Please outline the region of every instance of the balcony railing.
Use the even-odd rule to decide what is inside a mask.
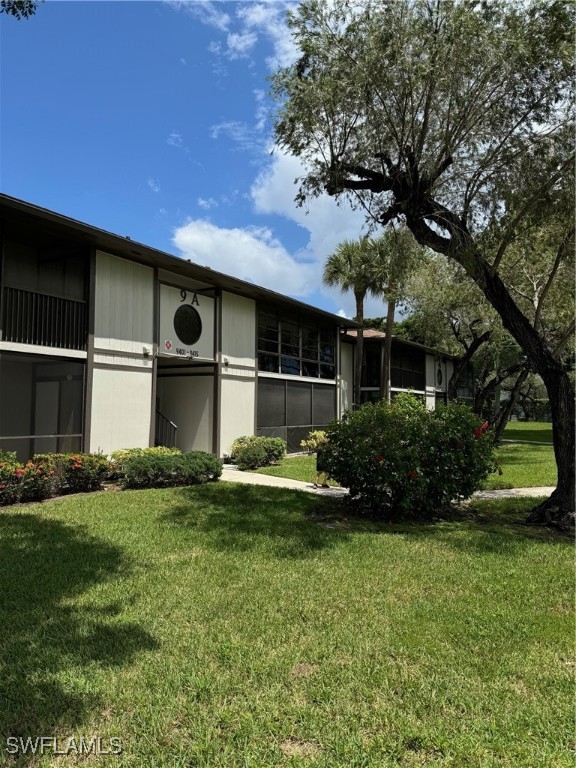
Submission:
[[[3,293],[2,308],[2,317],[3,339],[6,341],[77,350],[87,350],[87,302],[63,298],[5,286]]]

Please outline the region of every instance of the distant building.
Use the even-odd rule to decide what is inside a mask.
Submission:
[[[281,436],[288,442],[288,451],[297,451],[310,430],[323,427],[351,406],[356,324],[303,303],[5,195],[0,195],[0,450],[16,450],[21,460],[41,452],[102,451],[162,444],[226,455],[234,438],[249,434]],[[444,400],[452,358],[424,347],[395,339],[393,343],[392,392],[411,390],[425,397],[428,408]],[[362,400],[376,399],[379,385],[379,357],[383,333],[368,331],[362,385]]]

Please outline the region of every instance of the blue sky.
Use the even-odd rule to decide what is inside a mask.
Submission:
[[[0,191],[264,286],[332,312],[353,315],[353,298],[321,286],[322,263],[342,239],[356,239],[362,234],[363,216],[324,197],[311,202],[307,210],[296,208],[294,179],[301,171],[298,161],[272,149],[272,111],[267,78],[277,67],[291,63],[296,55],[283,20],[287,4],[281,0],[266,2],[71,2],[47,0],[28,21],[0,15]],[[383,315],[383,303],[370,300],[366,314]]]

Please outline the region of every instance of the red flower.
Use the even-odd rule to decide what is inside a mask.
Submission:
[[[474,434],[476,437],[480,437],[483,436],[484,432],[481,428],[475,428],[474,430]]]
[[[415,470],[412,470],[408,471],[408,477],[412,478],[416,478],[417,477],[417,473]]]
[[[483,431],[485,431],[487,430],[489,426],[489,422],[487,421],[486,421],[481,425],[480,429]]]
[[[378,463],[381,463],[384,459],[383,454],[382,456],[381,454],[377,456],[376,459]]]

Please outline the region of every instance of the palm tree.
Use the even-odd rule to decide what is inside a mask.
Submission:
[[[365,238],[355,242],[349,241],[344,241],[338,245],[334,253],[329,256],[325,264],[323,272],[323,283],[328,287],[337,286],[344,292],[352,290],[354,294],[356,306],[356,315],[354,319],[359,324],[354,369],[354,378],[353,401],[357,408],[360,404],[360,394],[363,352],[363,333],[364,301],[368,291],[372,292],[375,286],[374,279],[373,255],[369,240]]]
[[[372,282],[370,290],[373,294],[382,296],[387,303],[384,346],[381,365],[380,386],[380,399],[390,401],[391,357],[391,348],[394,317],[397,304],[403,297],[406,280],[416,261],[422,253],[422,249],[417,243],[409,230],[404,227],[399,229],[388,229],[381,237],[369,241],[369,247],[372,265]]]

